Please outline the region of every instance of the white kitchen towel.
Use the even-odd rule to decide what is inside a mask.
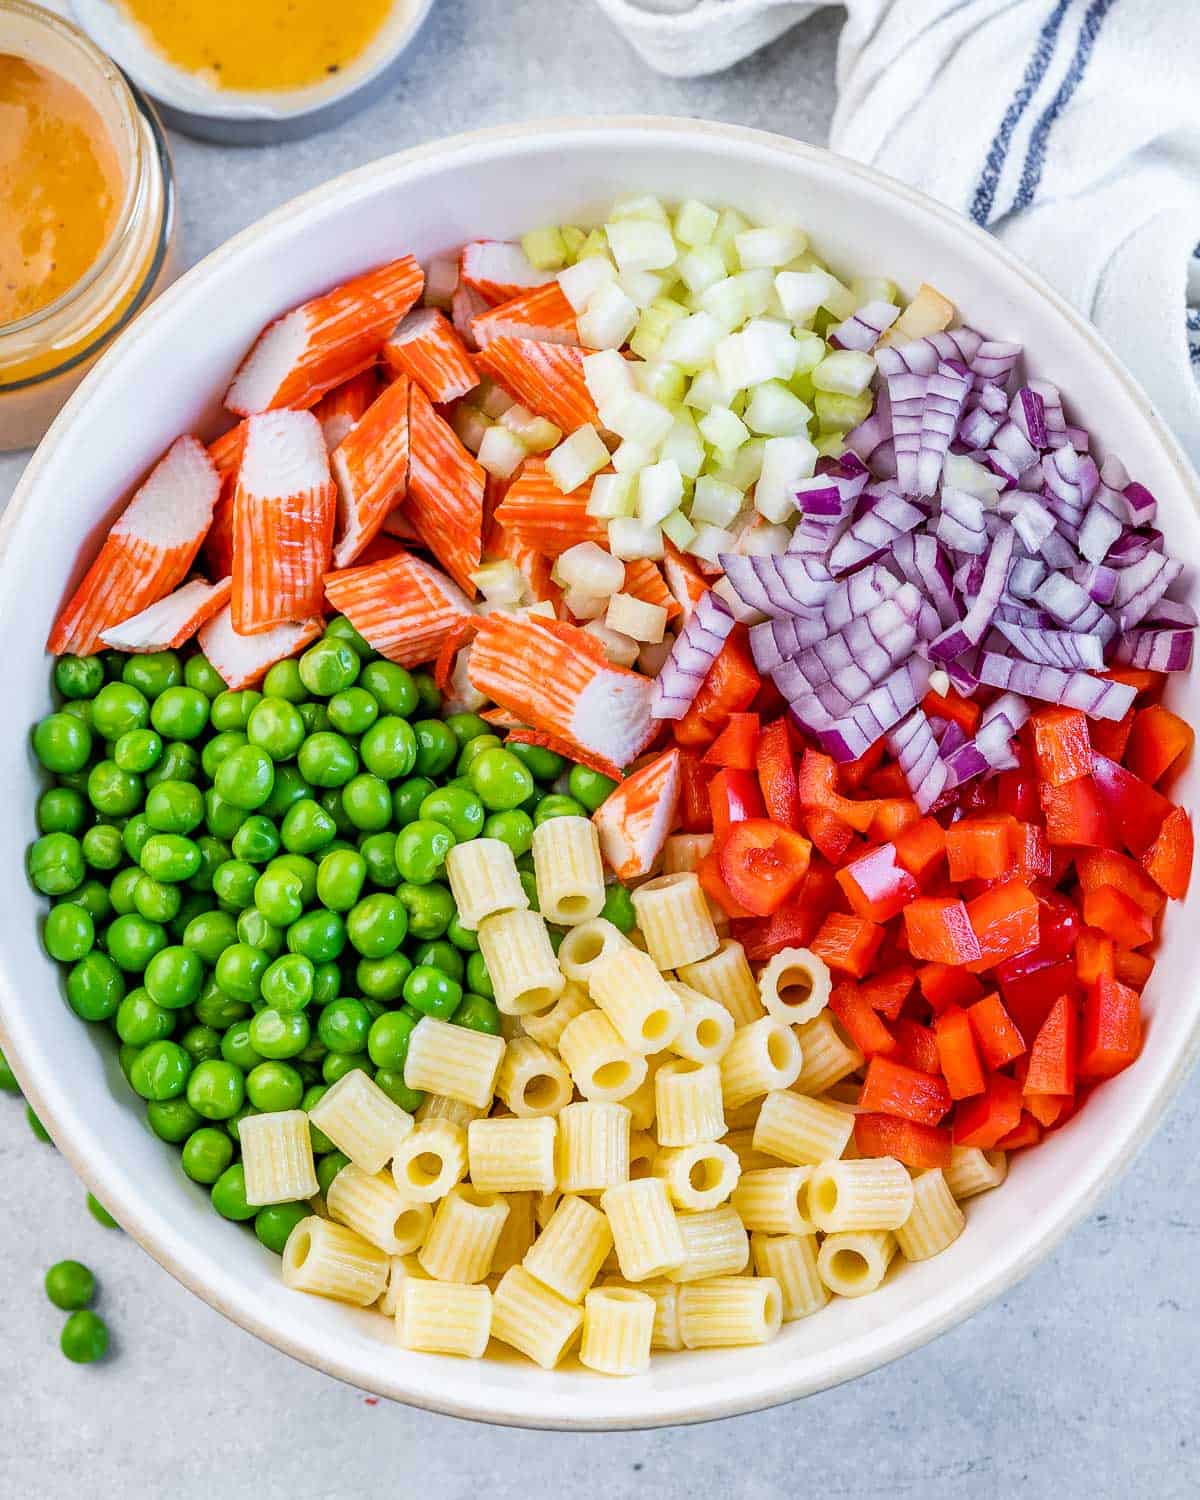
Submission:
[[[847,0],[848,18],[840,38],[831,147],[923,189],[993,231],[1089,316],[1143,384],[1196,463],[1200,460],[1200,0]],[[661,27],[690,18],[693,42],[700,40],[702,20],[714,33],[751,0],[702,0],[681,16],[655,16]],[[609,14],[633,12],[630,0],[599,0]]]

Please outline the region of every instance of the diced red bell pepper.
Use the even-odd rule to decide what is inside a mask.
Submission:
[[[831,757],[807,748],[801,760],[798,775],[800,803],[805,810],[819,809],[833,814],[859,833],[866,833],[876,812],[876,803],[870,800],[856,801],[843,797],[837,790],[837,768]]]
[[[868,1063],[859,1103],[864,1110],[897,1116],[924,1125],[937,1125],[949,1110],[953,1101],[944,1079],[878,1055]]]
[[[982,713],[981,706],[973,700],[962,697],[953,689],[944,695],[930,689],[922,701],[922,707],[927,716],[935,716],[958,724],[968,738],[973,738]]]
[[[811,944],[811,950],[831,968],[855,978],[861,978],[869,973],[885,934],[883,927],[855,915],[831,912],[826,917]]]
[[[1126,947],[1115,947],[1114,952],[1114,977],[1123,983],[1140,991],[1144,990],[1154,969],[1154,960],[1148,956]]]
[[[696,696],[684,717],[674,724],[675,741],[682,746],[706,746],[714,740],[730,714],[748,709],[758,694],[761,682],[748,647],[745,630],[739,626],[733,630],[706,675]]]
[[[1062,1121],[1069,1112],[1073,1099],[1073,1095],[1060,1095],[1033,1093],[1025,1093],[1023,1097],[1025,1109],[1044,1129],[1049,1130]]]
[[[937,1044],[941,1071],[951,1095],[956,1101],[983,1092],[986,1081],[967,1011],[952,1005],[936,1017],[933,1028]]]
[[[904,773],[897,762],[890,762],[881,766],[863,781],[863,790],[873,797],[882,799],[905,798],[911,793]]]
[[[899,1047],[898,1059],[911,1068],[933,1075],[940,1075],[940,1062],[935,1034],[932,1029],[923,1025],[909,1017],[903,1016],[894,1023],[892,1030]]]
[[[969,1007],[966,1012],[979,1052],[988,1069],[996,1071],[1026,1052],[1025,1041],[997,993],[993,992]]]
[[[722,769],[714,775],[708,786],[708,792],[712,827],[716,841],[720,845],[734,824],[751,819],[764,819],[765,812],[756,776],[751,771]]]
[[[1091,928],[1085,928],[1079,935],[1075,952],[1076,971],[1081,985],[1089,987],[1102,978],[1111,978],[1115,975],[1114,958],[1114,942],[1108,935]]]
[[[987,814],[995,810],[995,789],[992,779],[978,778],[968,782],[957,791],[956,796],[959,809],[965,815]]]
[[[905,1001],[911,992],[916,981],[916,972],[911,966],[903,963],[862,981],[859,987],[859,993],[875,1011],[890,1021],[894,1021],[899,1017]]]
[[[992,780],[996,790],[996,809],[1026,823],[1032,822],[1040,816],[1041,810],[1038,792],[1038,780],[1032,771],[1024,766],[1002,772]]]
[[[1038,789],[1046,826],[1047,837],[1051,845],[1080,845],[1104,848],[1113,847],[1115,838],[1104,800],[1093,778],[1086,776],[1058,787],[1043,782]]]
[[[1094,755],[1091,780],[1095,785],[1110,825],[1126,849],[1139,858],[1153,843],[1173,805],[1148,783],[1115,762],[1099,755]]]
[[[938,868],[946,853],[946,832],[932,817],[923,817],[896,835],[894,839],[897,861],[904,868],[922,885],[927,884]]]
[[[1073,962],[1068,958],[1060,962],[1014,978],[1000,980],[1005,1005],[1028,1047],[1032,1043],[1056,999],[1063,994],[1078,995],[1079,987]]]
[[[949,878],[955,882],[999,879],[1010,872],[1012,860],[1011,849],[1012,821],[1003,816],[965,818],[946,829],[946,846]]]
[[[872,1007],[857,985],[851,982],[843,982],[834,986],[828,1001],[829,1009],[838,1020],[851,1040],[866,1057],[895,1054],[898,1050],[896,1041],[888,1027]]]
[[[1081,888],[1086,892],[1107,885],[1119,890],[1152,916],[1157,914],[1165,904],[1165,897],[1155,882],[1142,867],[1126,856],[1116,851],[1080,850],[1075,859],[1075,866]]]
[[[839,767],[839,781],[844,792],[857,791],[863,784],[881,765],[886,747],[886,739],[882,736],[861,756],[854,761],[842,763]]]
[[[768,918],[756,918],[738,924],[736,935],[745,948],[747,957],[756,962],[766,961],[785,947],[809,947],[828,911],[837,889],[832,870],[817,858],[812,862],[800,887],[787,901]]]
[[[954,1143],[961,1146],[974,1146],[985,1150],[995,1148],[1000,1140],[1019,1126],[1022,1110],[1022,1086],[1014,1079],[1000,1073],[989,1075],[985,1092],[961,1102],[956,1108],[953,1126]]]
[[[1086,716],[1077,709],[1054,706],[1037,709],[1031,716],[1030,723],[1034,753],[1039,775],[1043,782],[1058,787],[1091,772],[1092,752]]]
[[[1126,666],[1114,666],[1097,675],[1107,680],[1124,684],[1134,688],[1139,704],[1155,699],[1160,695],[1166,680],[1165,674],[1149,669],[1142,669]]]
[[[1143,856],[1143,865],[1157,886],[1170,897],[1181,900],[1186,893],[1190,878],[1194,852],[1193,830],[1190,817],[1184,809],[1176,807],[1166,817],[1155,840]]]
[[[1042,1138],[1043,1130],[1037,1119],[1027,1111],[1023,1111],[1018,1125],[997,1142],[997,1149],[1011,1151],[1025,1148],[1039,1144]]]
[[[840,865],[852,847],[860,842],[851,828],[833,813],[815,807],[801,814],[802,825],[807,835],[822,855],[833,865]]]
[[[1027,883],[1040,879],[1049,879],[1052,872],[1051,851],[1044,829],[1036,824],[1027,822],[1016,822],[1012,825],[1010,845],[1012,857],[1012,872]]]
[[[1153,940],[1153,917],[1122,891],[1110,885],[1104,885],[1084,892],[1082,902],[1084,918],[1088,925],[1095,927],[1108,934],[1121,946],[1132,948],[1140,947]]]
[[[1009,959],[996,967],[995,976],[1002,985],[1014,978],[1035,972],[1070,956],[1073,952],[1081,925],[1079,914],[1071,900],[1059,890],[1042,891],[1038,898],[1038,917],[1039,941],[1033,949]]]
[[[1155,784],[1184,756],[1190,753],[1194,740],[1194,731],[1182,718],[1160,705],[1151,705],[1136,712],[1124,757],[1127,768],[1147,783]]]
[[[864,1113],[856,1115],[854,1137],[857,1152],[864,1157],[892,1157],[910,1167],[919,1170],[942,1168],[950,1164],[952,1150],[952,1139],[949,1130],[922,1124],[881,1113]]]
[[[921,893],[918,883],[896,860],[894,847],[890,842],[869,848],[838,870],[837,879],[851,908],[856,914],[873,922],[884,923],[900,913],[906,904]]]
[[[1028,1068],[1023,1085],[1024,1094],[1072,1095],[1075,1089],[1076,1059],[1078,1048],[1078,1020],[1076,1006],[1070,997],[1063,995],[1055,1001],[1037,1034],[1029,1053]]]
[[[904,829],[920,820],[921,814],[915,802],[909,797],[883,798],[878,801],[876,811],[868,832],[869,839],[880,842],[892,840]]]
[[[966,905],[959,899],[951,897],[918,897],[903,910],[908,949],[914,958],[953,965],[972,963],[983,957],[979,940],[971,924]]]
[[[1129,740],[1138,710],[1132,706],[1120,720],[1106,720],[1096,719],[1089,721],[1089,733],[1093,750],[1097,753],[1115,761],[1124,761]]]
[[[791,829],[783,828],[764,818],[750,818],[733,824],[717,845],[722,882],[738,904],[755,915],[768,916],[782,905],[803,880],[809,865],[812,847],[809,841]]]
[[[680,780],[680,794],[677,814],[682,830],[688,832],[707,832],[712,830],[712,814],[708,788],[710,775],[702,770],[698,756],[693,752],[682,751],[679,758]]]
[[[702,756],[702,764],[748,771],[755,770],[757,748],[760,731],[759,716],[755,713],[731,713],[725,726]]]
[[[1078,1075],[1083,1080],[1107,1079],[1127,1067],[1139,1056],[1142,1040],[1142,1027],[1140,998],[1137,992],[1113,978],[1101,977],[1088,991],[1085,997],[1080,1035]]]
[[[764,728],[759,736],[756,755],[756,768],[767,813],[772,820],[781,826],[799,830],[802,823],[797,775],[786,720],[779,719]]]
[[[1039,902],[1027,886],[1016,878],[994,885],[967,904],[967,913],[981,950],[980,957],[974,964],[980,971],[1027,952],[1037,946],[1039,939]]]
[[[749,910],[741,906],[727,889],[721,876],[718,855],[714,849],[701,861],[696,871],[698,879],[703,890],[731,919],[749,918],[753,915]]]
[[[924,964],[917,972],[921,991],[935,1015],[954,1005],[965,1005],[978,999],[984,992],[984,987],[977,975],[960,966],[933,962]]]

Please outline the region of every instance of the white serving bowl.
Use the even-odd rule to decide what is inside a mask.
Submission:
[[[1200,885],[1167,912],[1161,955],[1147,995],[1146,1049],[1135,1067],[1098,1089],[1083,1111],[1039,1149],[1018,1157],[1004,1187],[969,1203],[966,1233],[936,1261],[898,1266],[878,1294],[834,1304],[764,1347],[660,1356],[648,1376],[616,1382],[572,1367],[549,1374],[513,1358],[471,1362],[402,1352],[383,1318],[291,1292],[280,1284],[278,1259],[213,1213],[206,1192],[183,1178],[175,1150],[154,1138],[119,1070],[114,1047],[75,1020],[37,937],[42,903],[28,888],[20,855],[32,836],[37,777],[25,727],[47,710],[49,661],[42,646],[57,609],[127,490],[181,430],[212,428],[221,395],[248,345],[266,320],[333,282],[405,250],[424,258],[476,236],[512,237],[532,226],[600,214],[614,196],[641,190],[735,205],[753,216],[799,221],[836,268],[893,277],[910,293],[925,279],[938,286],[982,331],[1026,344],[1033,372],[1062,384],[1074,415],[1111,444],[1161,501],[1161,520],[1175,554],[1200,556],[1197,480],[1148,401],[1088,325],[1012,255],[957,215],[866,168],[811,147],[745,129],[687,121],[642,119],[557,122],[486,132],[431,144],[358,170],[284,207],[207,258],[137,320],[72,398],[31,463],[0,529],[0,626],[6,646],[6,733],[0,740],[0,844],[0,1040],[37,1112],[87,1184],[161,1265],[233,1320],[301,1360],[374,1392],[442,1412],[503,1423],[572,1428],[640,1427],[728,1416],[804,1395],[868,1371],[938,1335],[1011,1285],[1060,1239],[1132,1159],[1177,1087],[1200,1042],[1200,988],[1186,931],[1200,920]],[[1194,723],[1200,718],[1200,674],[1172,684],[1171,702]],[[1195,803],[1200,770],[1189,769],[1176,795]]]

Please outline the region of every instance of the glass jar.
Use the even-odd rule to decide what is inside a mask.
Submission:
[[[34,445],[109,341],[166,285],[175,273],[175,207],[172,169],[164,132],[150,104],[130,86],[117,66],[74,25],[25,0],[0,0],[0,52],[15,55],[56,74],[80,91],[97,112],[110,137],[120,168],[125,192],[108,239],[87,272],[56,300],[14,323],[0,324],[0,452]]]

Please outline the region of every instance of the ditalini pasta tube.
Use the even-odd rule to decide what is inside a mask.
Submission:
[[[309,1126],[309,1117],[304,1110],[288,1110],[246,1116],[239,1127],[247,1204],[262,1205],[308,1199],[318,1191]],[[241,1127],[248,1124],[252,1127],[243,1134]]]
[[[595,1008],[584,986],[569,979],[559,999],[547,1010],[537,1014],[529,1013],[520,1018],[524,1033],[548,1049],[558,1050],[560,1038],[567,1025],[578,1015]],[[573,933],[568,933],[564,939],[564,946]],[[562,962],[562,950],[560,946],[560,966]]]
[[[550,1369],[559,1363],[579,1337],[583,1319],[583,1310],[565,1300],[540,1282],[521,1266],[514,1266],[505,1272],[493,1294],[492,1335],[525,1355],[543,1368]]]
[[[570,1074],[560,1058],[529,1036],[517,1037],[508,1043],[497,1079],[496,1092],[515,1116],[528,1117],[557,1115],[573,1098],[573,1090]]]
[[[944,1170],[946,1183],[956,1200],[963,1200],[999,1185],[1004,1181],[1007,1171],[1007,1157],[1004,1151],[968,1147],[952,1146],[950,1164]]]
[[[831,989],[830,973],[824,961],[806,948],[785,948],[772,957],[760,975],[759,984],[762,1003],[769,1014],[790,1025],[801,1025],[814,1019],[826,1007]]]
[[[747,1269],[750,1257],[749,1239],[740,1217],[729,1204],[709,1210],[695,1213],[681,1213],[676,1217],[685,1248],[685,1258],[681,1265],[668,1272],[670,1278],[680,1283],[700,1281],[719,1276],[736,1275]]]
[[[492,1331],[493,1296],[487,1286],[458,1284],[408,1277],[402,1285],[396,1319],[398,1342],[408,1350],[482,1358]]]
[[[809,1210],[816,1228],[824,1233],[851,1232],[861,1230],[895,1230],[907,1220],[913,1209],[914,1199],[913,1181],[905,1167],[894,1158],[883,1157],[844,1161],[827,1160],[814,1167],[808,1185]]]
[[[506,911],[528,909],[529,899],[521,884],[513,853],[508,845],[498,839],[478,838],[454,845],[446,856],[446,870],[460,925],[473,932],[485,918]]]
[[[413,1117],[401,1108],[360,1069],[354,1069],[329,1087],[307,1115],[311,1124],[320,1130],[360,1169],[372,1176],[381,1170],[413,1128]]]
[[[568,1023],[560,1038],[559,1051],[570,1072],[576,1086],[586,1099],[612,1102],[626,1099],[640,1087],[647,1075],[646,1057],[627,1048],[606,1015],[597,1008],[582,1013]]]
[[[713,834],[679,834],[668,837],[663,846],[663,874],[696,872],[704,860],[712,851],[714,842]]]
[[[678,1311],[681,1338],[685,1348],[719,1347],[766,1343],[778,1332],[782,1319],[782,1295],[778,1283],[771,1277],[725,1276],[710,1280],[688,1283],[679,1288]]]
[[[603,1285],[607,1287],[623,1286],[649,1296],[656,1306],[650,1347],[679,1351],[683,1346],[679,1331],[678,1312],[679,1285],[665,1278],[654,1278],[638,1283],[636,1287],[614,1276],[604,1278]]]
[[[598,833],[590,818],[582,816],[562,816],[548,819],[534,828],[532,839],[532,852],[540,911],[547,921],[562,926],[576,926],[598,916],[605,901],[605,882]]]
[[[698,1063],[680,1058],[660,1066],[654,1074],[656,1128],[659,1144],[667,1148],[717,1141],[725,1132],[721,1072],[715,1063]]]
[[[844,1037],[831,1012],[825,1009],[815,1019],[795,1029],[803,1055],[802,1069],[793,1086],[796,1092],[808,1095],[820,1095],[862,1067],[864,1061],[863,1054]]]
[[[524,1257],[523,1265],[532,1276],[570,1302],[580,1302],[590,1287],[613,1246],[613,1237],[606,1215],[580,1197],[565,1194],[559,1201],[545,1228]]]
[[[516,1016],[548,1010],[565,988],[565,980],[552,947],[543,917],[534,911],[510,911],[482,919],[478,931],[479,946],[495,991],[495,1002],[501,1013]]]
[[[529,1191],[504,1195],[509,1210],[493,1255],[491,1271],[492,1275],[501,1275],[513,1265],[520,1263],[534,1240],[536,1230],[534,1214],[534,1194]]]
[[[656,1308],[654,1300],[641,1291],[619,1287],[605,1287],[589,1290],[584,1301],[584,1315],[580,1362],[599,1373],[620,1376],[642,1373],[649,1367]]]
[[[745,1027],[765,1014],[758,987],[741,943],[731,939],[723,939],[712,955],[698,962],[685,965],[677,971],[679,979],[695,990],[722,1004],[732,1015],[736,1026]]]
[[[965,1216],[952,1194],[940,1169],[931,1169],[918,1174],[912,1181],[914,1193],[911,1214],[894,1230],[900,1251],[907,1260],[916,1261],[928,1259],[942,1252],[961,1234],[965,1225]]]
[[[418,1255],[419,1264],[430,1276],[440,1281],[470,1284],[481,1282],[491,1271],[494,1254],[509,1212],[508,1203],[498,1195],[482,1192],[472,1185],[460,1184],[452,1189],[438,1204],[431,1226]]]
[[[314,1215],[300,1221],[293,1229],[285,1245],[282,1258],[282,1279],[289,1288],[364,1307],[376,1301],[385,1288],[389,1271],[389,1256],[354,1231],[335,1222]]]
[[[668,970],[699,962],[716,952],[719,942],[698,877],[692,872],[665,875],[646,881],[633,892],[632,901],[649,954],[660,970]]]
[[[404,1199],[396,1187],[393,1177],[385,1171],[371,1176],[350,1162],[335,1176],[324,1197],[330,1217],[351,1228],[393,1257],[415,1250],[422,1243],[432,1215],[427,1204]]]
[[[758,1276],[774,1278],[779,1284],[782,1297],[782,1318],[784,1322],[794,1321],[809,1315],[828,1303],[832,1294],[817,1272],[818,1246],[815,1236],[810,1234],[777,1236],[756,1233],[751,1235],[751,1251],[754,1268]]]
[[[756,1149],[794,1165],[813,1165],[840,1157],[853,1133],[854,1115],[850,1111],[784,1090],[770,1092],[765,1098],[754,1129],[753,1143]]]
[[[432,1119],[446,1119],[464,1129],[473,1120],[486,1113],[486,1109],[465,1103],[463,1101],[434,1093],[428,1093],[416,1112],[415,1118],[418,1123]]]
[[[630,1111],[624,1104],[612,1102],[586,1100],[569,1104],[558,1114],[557,1180],[564,1193],[577,1194],[600,1193],[609,1187],[628,1181],[630,1174]]]
[[[658,1147],[652,1136],[647,1132],[631,1131],[629,1143],[629,1167],[628,1180],[640,1180],[653,1174],[654,1163],[658,1154]],[[705,1148],[679,1148],[684,1150]]]
[[[757,1149],[753,1146],[753,1126],[730,1129],[720,1142],[733,1150],[738,1159],[740,1169],[743,1174],[779,1167],[779,1159]]]
[[[448,1119],[430,1119],[418,1124],[397,1150],[391,1168],[394,1181],[402,1198],[431,1203],[443,1197],[467,1174],[466,1132]]]
[[[572,928],[564,934],[558,953],[559,965],[567,979],[584,986],[589,983],[592,970],[597,962],[611,954],[614,950],[633,946],[614,924],[602,917],[597,917]]]
[[[699,1063],[717,1063],[727,1050],[732,1040],[735,1028],[732,1016],[720,1003],[677,981],[667,981],[680,1000],[683,1011],[683,1021],[670,1049],[678,1055]]]
[[[389,1268],[387,1284],[376,1304],[377,1309],[386,1316],[395,1318],[399,1312],[401,1291],[405,1280],[414,1276],[420,1279],[427,1279],[426,1274],[417,1262],[415,1254],[410,1252],[404,1255],[394,1255],[389,1257]],[[425,1209],[432,1215],[428,1205],[420,1205]]]
[[[554,1118],[544,1117],[535,1119],[503,1118],[480,1119],[469,1124],[467,1133],[470,1176],[474,1185],[485,1192],[550,1191],[556,1186],[555,1156],[557,1128]]]
[[[411,1032],[404,1072],[407,1087],[450,1097],[481,1109],[490,1108],[505,1047],[503,1038],[456,1025],[430,1016],[423,1016]],[[328,1093],[319,1103],[326,1105]]]
[[[669,1047],[682,1024],[682,1005],[650,957],[632,946],[615,951],[595,964],[589,977],[592,998],[609,1019],[625,1046],[635,1053],[650,1054]]]
[[[896,1236],[888,1230],[835,1233],[825,1237],[818,1255],[818,1271],[824,1283],[832,1291],[844,1297],[862,1296],[875,1290],[882,1282],[897,1248]]]
[[[736,1030],[729,1047],[721,1058],[720,1067],[724,1105],[727,1112],[773,1091],[789,1088],[801,1070],[802,1056],[800,1045],[790,1027],[769,1015]]]
[[[749,1230],[770,1235],[811,1235],[814,1229],[808,1206],[808,1186],[812,1168],[795,1166],[771,1168],[746,1172],[741,1175],[731,1197],[732,1204]]]
[[[655,1177],[608,1188],[601,1197],[601,1205],[609,1219],[621,1272],[625,1279],[636,1282],[669,1272],[683,1263],[686,1251],[675,1214],[663,1183]]]
[[[739,1178],[740,1170],[736,1155],[729,1147],[716,1142],[705,1142],[681,1147],[660,1149],[652,1159],[652,1174],[663,1181],[673,1205],[679,1209],[697,1211],[713,1209],[730,1197]]]

